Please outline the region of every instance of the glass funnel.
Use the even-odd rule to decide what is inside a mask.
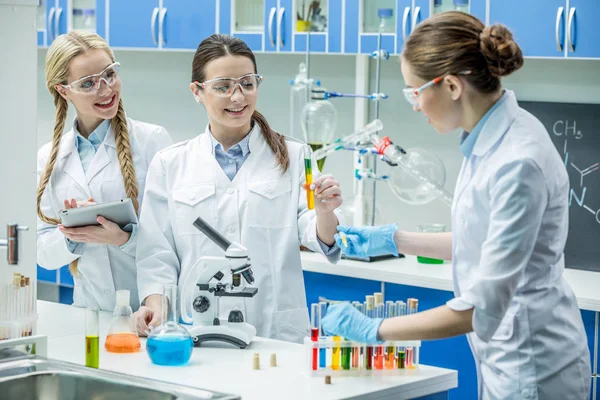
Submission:
[[[312,89],[312,100],[304,106],[301,118],[305,141],[311,147],[313,151],[317,150],[330,143],[334,138],[337,119],[337,113],[335,108],[331,102],[324,99],[326,89],[322,88]],[[324,165],[325,157],[316,162],[321,172]]]
[[[136,331],[132,310],[130,306],[130,290],[116,290],[116,305],[114,310],[105,344],[105,348],[108,352],[119,353],[133,353],[139,351],[141,346],[139,338]]]
[[[175,285],[163,285],[162,306],[162,317],[163,323],[151,332],[146,343],[147,352],[151,360],[154,364],[171,366],[184,365],[188,362],[191,356],[193,347],[193,341],[188,331],[177,323],[177,286]]]

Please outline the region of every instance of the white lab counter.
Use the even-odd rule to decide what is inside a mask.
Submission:
[[[152,364],[144,348],[145,340],[141,339],[143,350],[134,354],[112,354],[104,351],[104,342],[110,319],[110,313],[100,313],[100,368],[215,391],[240,395],[244,400],[289,399],[390,399],[410,399],[447,391],[457,386],[457,371],[422,365],[417,374],[404,376],[370,377],[332,377],[332,385],[325,385],[322,377],[310,378],[305,373],[305,357],[302,345],[267,339],[257,338],[247,349],[221,348],[208,344],[195,349],[188,365],[181,367],[165,367]],[[84,309],[50,302],[38,301],[39,324],[37,333],[48,336],[48,357],[80,364],[85,364],[85,318]],[[261,370],[252,370],[253,355],[256,351],[260,354]],[[278,366],[274,368],[269,367],[270,353],[276,353]]]
[[[407,256],[403,258],[387,260],[369,263],[342,259],[338,264],[333,265],[320,255],[315,253],[301,252],[303,270],[313,272],[357,278],[418,287],[449,291],[453,291],[452,274],[452,268],[451,263],[447,262],[443,264],[422,264],[418,262],[415,256]],[[600,273],[589,271],[570,269],[565,269],[564,276],[576,295],[580,310],[600,311]]]

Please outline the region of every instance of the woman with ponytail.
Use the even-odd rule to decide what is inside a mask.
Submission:
[[[387,340],[431,340],[466,334],[475,360],[478,382],[477,398],[485,400],[589,400],[592,373],[587,338],[575,295],[563,276],[565,262],[563,253],[568,234],[569,182],[565,166],[544,125],[533,115],[519,107],[515,93],[502,87],[501,78],[519,69],[524,62],[521,50],[507,27],[498,24],[486,26],[473,15],[452,11],[433,16],[419,24],[404,44],[401,69],[405,84],[404,95],[414,110],[423,114],[439,134],[447,134],[460,128],[460,149],[464,156],[455,191],[452,212],[452,233],[418,233],[401,231],[396,224],[374,227],[340,227],[349,245],[342,250],[350,256],[402,253],[452,260],[454,292],[455,297],[443,305],[416,314],[384,319],[368,319],[348,305],[331,305],[322,323],[325,333],[364,343],[377,343]]]
[[[58,216],[60,210],[130,198],[137,212],[140,207],[148,165],[156,153],[171,143],[170,137],[164,128],[126,118],[121,98],[121,81],[118,74],[120,65],[104,40],[94,33],[74,31],[57,38],[50,47],[46,59],[46,77],[47,87],[53,97],[56,110],[53,140],[38,151],[38,180],[37,203],[38,220],[37,237],[37,263],[45,269],[57,269],[67,264],[74,279],[74,306],[96,306],[103,310],[113,310],[115,303],[115,290],[126,289],[131,291],[131,306],[138,309],[135,259],[137,226],[129,225],[122,229],[116,224],[101,217],[97,218],[100,225],[75,228],[66,228],[61,225]],[[69,102],[78,112],[71,128],[63,134]]]
[[[242,40],[230,36],[215,34],[201,42],[193,59],[190,89],[195,99],[206,108],[209,123],[204,132],[195,138],[171,147],[157,155],[149,169],[144,204],[142,208],[137,256],[139,292],[144,305],[137,314],[138,333],[144,334],[148,328],[161,322],[161,287],[165,284],[179,284],[181,293],[194,288],[183,288],[183,277],[201,256],[223,256],[223,251],[192,225],[196,218],[201,217],[231,241],[240,243],[248,249],[258,293],[245,301],[237,297],[220,297],[221,318],[227,319],[227,312],[233,307],[246,311],[246,321],[256,327],[258,336],[300,342],[307,333],[309,326],[299,248],[301,244],[326,256],[331,263],[339,261],[340,253],[333,240],[339,218],[334,211],[342,204],[341,191],[337,181],[330,175],[319,176],[314,180],[316,202],[314,210],[308,210],[306,192],[301,186],[304,180],[304,152],[306,145],[275,132],[262,114],[255,110],[261,78],[258,74],[254,54]],[[227,276],[220,282],[227,282],[231,277]]]

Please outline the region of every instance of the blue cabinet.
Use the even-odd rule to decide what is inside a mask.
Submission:
[[[570,57],[600,58],[600,29],[598,23],[600,19],[600,1],[596,0],[569,0],[569,8],[566,14],[567,20],[567,35],[566,40],[567,56]]]
[[[458,387],[449,391],[451,399],[477,399],[477,378],[476,367],[468,341],[465,335],[450,338],[423,342],[419,359],[422,364],[458,370]],[[441,306],[454,297],[452,292],[402,285],[385,283],[385,300],[401,300],[406,302],[408,298],[419,298],[418,312]]]
[[[506,25],[513,32],[515,39],[522,49],[524,56],[551,57],[563,57],[565,44],[566,0],[525,1],[519,0],[491,0],[489,4],[490,24],[499,23]]]
[[[474,16],[478,18],[479,20],[485,24],[486,24],[487,1],[485,0],[469,0],[469,13]]]
[[[159,43],[159,37],[158,22],[160,10],[160,5],[158,0],[153,1],[143,0],[130,0],[126,1],[114,1],[110,2],[109,16],[109,44],[113,47],[146,48],[158,47]]]
[[[254,51],[275,51],[276,47],[276,32],[277,0],[219,0],[219,21],[218,28],[219,32],[237,37],[245,41],[248,46]]]
[[[588,342],[588,347],[590,351],[590,364],[592,367],[592,374],[594,371],[594,353],[595,349],[594,344],[596,339],[595,335],[596,319],[596,312],[582,310],[581,313],[584,326]]]
[[[396,53],[399,54],[403,51],[404,43],[406,39],[410,34],[412,30],[412,21],[413,9],[411,0],[397,0],[397,5],[396,9],[397,11],[396,38]]]
[[[38,10],[38,45],[43,46],[49,46],[56,38],[58,36],[67,32],[68,5],[67,0],[41,0]]]
[[[293,52],[305,52],[307,47],[307,40],[309,41],[310,51],[317,53],[342,53],[342,48],[344,40],[342,30],[344,23],[345,0],[322,0],[320,8],[315,12],[308,7],[311,2],[306,2],[296,1],[296,10],[293,14],[296,16],[292,22],[293,36],[294,43],[293,48]],[[301,9],[304,3],[305,9]],[[305,32],[310,31],[310,35]]]
[[[159,13],[158,20],[159,37],[162,47],[167,48],[190,49],[196,49],[202,40],[216,32],[216,4],[215,0],[162,0],[162,7]]]

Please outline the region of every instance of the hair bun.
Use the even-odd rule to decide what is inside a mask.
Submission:
[[[499,77],[506,76],[517,70],[522,66],[524,61],[521,49],[513,39],[511,31],[505,26],[499,24],[495,24],[484,28],[480,35],[480,48],[487,61],[490,72],[494,77]]]

